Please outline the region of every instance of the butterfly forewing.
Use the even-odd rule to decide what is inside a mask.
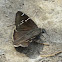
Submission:
[[[18,11],[16,14],[15,23],[17,32],[18,31],[25,30],[29,31],[28,30],[34,29],[32,28],[37,28],[37,25],[25,14],[21,13],[23,12]],[[23,16],[21,15],[23,14]]]

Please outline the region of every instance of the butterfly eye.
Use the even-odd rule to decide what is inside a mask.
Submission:
[[[46,33],[46,31],[43,27],[42,32],[42,33]]]

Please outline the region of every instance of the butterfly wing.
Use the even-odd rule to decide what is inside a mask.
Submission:
[[[23,30],[21,31],[26,30],[24,31],[28,30],[26,31],[33,29],[34,28],[38,28],[36,24],[25,14],[19,11],[16,13],[15,23],[17,32],[18,31],[19,31]]]
[[[37,25],[25,14],[19,11],[16,13],[15,26],[16,24],[16,30],[18,31],[14,31],[14,45],[22,46],[23,48],[23,46],[26,47],[29,45],[28,39],[32,38],[33,37],[39,35],[39,34],[41,31],[41,29],[37,27]]]

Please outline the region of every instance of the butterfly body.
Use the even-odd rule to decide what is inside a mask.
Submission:
[[[13,42],[15,46],[16,44],[17,48],[18,46],[27,47],[33,38],[37,36],[41,33],[41,29],[37,27],[37,25],[25,14],[19,11],[16,13],[15,26],[16,24],[16,30],[14,32],[14,42]]]

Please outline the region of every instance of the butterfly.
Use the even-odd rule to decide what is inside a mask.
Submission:
[[[20,11],[19,10],[16,14],[15,20],[16,30],[14,30],[14,35],[13,36],[14,40],[13,43],[15,47],[19,47],[20,46],[24,47],[28,47],[29,43],[31,43],[33,39],[37,37],[41,32],[41,29],[39,28],[38,27],[31,18],[30,19],[27,15]]]

